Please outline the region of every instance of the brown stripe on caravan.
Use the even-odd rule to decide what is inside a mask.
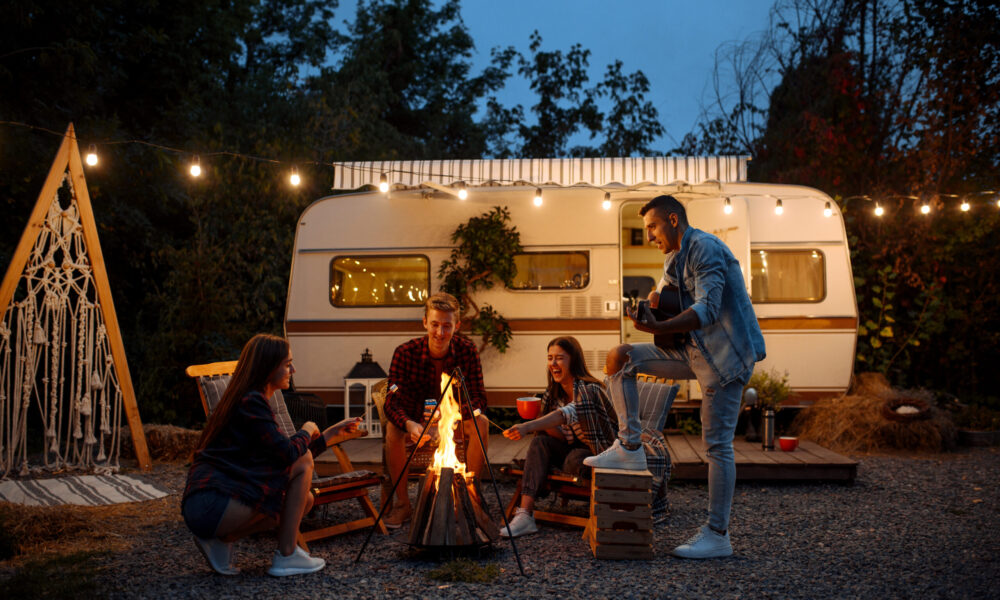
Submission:
[[[285,322],[287,333],[400,333],[421,333],[425,332],[420,321],[340,320],[341,321],[297,320]],[[509,321],[512,330],[525,332],[532,331],[620,331],[620,323],[619,319],[523,319]],[[463,332],[468,329],[463,326]]]
[[[811,330],[822,329],[857,330],[858,321],[857,317],[768,317],[757,319],[761,330],[783,330],[794,329]]]

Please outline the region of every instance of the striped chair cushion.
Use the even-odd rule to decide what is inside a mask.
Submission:
[[[664,429],[667,416],[679,389],[679,384],[668,385],[664,383],[660,383],[637,381],[639,396],[639,408],[640,420],[644,428],[648,428],[654,431],[660,431]]]
[[[230,374],[200,377],[202,387],[210,413],[216,408],[231,378]],[[292,436],[297,430],[294,425],[280,390],[276,390],[268,402],[280,431],[287,437]]]

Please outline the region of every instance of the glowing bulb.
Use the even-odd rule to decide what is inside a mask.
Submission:
[[[776,202],[775,208],[774,210],[776,215],[782,215],[783,213],[783,206],[782,201],[783,200],[779,199]]]
[[[292,171],[289,178],[290,184],[293,186],[299,186],[301,182],[301,178],[297,169],[297,167],[293,167]]]
[[[929,204],[925,203],[923,203],[920,209],[921,213],[925,215],[929,214],[931,209],[930,208]]]
[[[602,204],[603,209],[607,211],[611,209],[611,204],[610,193],[606,192]]]
[[[189,171],[192,177],[198,177],[201,175],[202,171],[200,164],[200,157],[196,155],[190,167]]]
[[[87,165],[92,166],[96,166],[98,163],[98,156],[96,150],[96,146],[93,144],[91,144],[86,155],[85,160]]]
[[[961,205],[960,208],[963,212],[968,212],[970,209],[970,205],[968,201],[964,200]]]
[[[460,183],[458,189],[458,198],[461,200],[466,200],[468,197],[468,191],[464,183]]]
[[[389,191],[389,185],[387,175],[383,172],[380,177],[379,190],[380,192],[385,193]]]
[[[874,210],[874,214],[879,217],[881,217],[884,213],[884,208],[882,207],[877,203],[876,202],[876,206]]]
[[[828,218],[832,216],[832,209],[831,204],[829,201],[825,203],[824,213],[824,217]]]
[[[542,206],[543,202],[542,195],[542,191],[540,188],[536,188],[535,196],[534,197],[533,202],[536,207]]]
[[[999,209],[1000,207],[1000,198],[997,199],[997,205]]]
[[[725,200],[723,210],[725,214],[732,214],[733,210],[732,204],[731,203],[731,199],[727,197]]]

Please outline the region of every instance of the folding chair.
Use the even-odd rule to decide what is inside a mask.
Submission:
[[[367,516],[363,518],[300,532],[298,542],[307,551],[309,542],[375,525],[375,520],[378,514],[368,494],[368,488],[382,485],[382,477],[373,472],[355,470],[347,454],[339,445],[345,441],[367,435],[366,429],[351,433],[339,434],[328,443],[328,447],[335,455],[341,469],[341,474],[327,477],[314,476],[311,490],[315,498],[314,507],[355,497]],[[210,415],[225,391],[237,361],[228,361],[188,366],[185,373],[195,379],[206,416]],[[268,402],[273,412],[280,431],[287,436],[293,435],[296,431],[281,391],[277,390]],[[378,529],[385,535],[389,532],[380,521]]]
[[[667,415],[679,388],[677,384],[669,385],[665,383],[638,380],[640,421],[644,430],[662,435]],[[561,499],[564,509],[570,499],[581,500],[589,502],[591,493],[590,469],[585,467],[580,475],[569,475],[557,469],[551,469],[546,478],[546,485],[556,499]],[[533,516],[537,520],[583,528],[587,526],[589,518],[557,512],[543,511],[536,508]],[[519,477],[513,496],[506,508],[508,519],[512,519],[522,497],[523,468],[510,467],[504,469],[503,473]],[[669,476],[669,457],[667,457],[667,473],[660,485],[660,489],[654,490],[654,500],[665,495],[666,480]]]

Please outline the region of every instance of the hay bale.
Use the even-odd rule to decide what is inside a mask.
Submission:
[[[800,436],[841,453],[862,452],[890,449],[899,449],[937,452],[955,447],[956,431],[948,415],[933,407],[934,399],[932,394],[924,390],[894,390],[880,374],[865,373],[857,376],[850,395],[822,400],[800,412],[791,426]],[[903,422],[887,419],[884,413],[886,404],[907,397],[930,405],[930,418]]]
[[[147,424],[143,426],[151,459],[165,461],[188,461],[196,448],[202,432],[171,425]],[[121,428],[121,456],[127,458],[134,458],[134,451],[130,431],[126,428]]]

